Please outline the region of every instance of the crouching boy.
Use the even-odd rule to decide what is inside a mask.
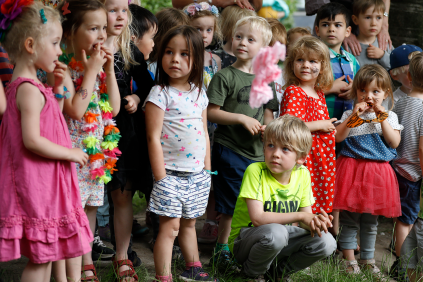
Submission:
[[[229,240],[229,246],[235,258],[243,267],[243,273],[248,277],[259,279],[267,272],[274,261],[277,273],[290,273],[298,271],[311,265],[315,262],[332,254],[336,248],[336,243],[332,235],[327,232],[327,227],[331,226],[332,217],[327,215],[323,210],[321,215],[313,215],[311,207],[314,201],[311,185],[310,171],[303,165],[312,146],[312,137],[308,128],[302,120],[290,115],[285,115],[273,121],[267,126],[263,136],[265,162],[259,162],[249,165],[244,174],[239,196],[236,203]],[[299,227],[291,226],[292,223],[299,223]]]

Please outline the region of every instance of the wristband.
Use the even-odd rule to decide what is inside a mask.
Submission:
[[[217,171],[213,172],[210,170],[205,170],[205,172],[210,173],[208,174],[212,175],[215,174],[213,175],[218,175],[218,172]]]
[[[57,99],[62,99],[62,98],[66,99],[70,98],[70,93],[64,85],[64,93],[63,95],[61,94],[56,93],[54,94]]]

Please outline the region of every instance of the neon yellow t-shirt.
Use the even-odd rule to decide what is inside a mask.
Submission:
[[[231,231],[229,239],[229,247],[232,252],[234,242],[240,232],[241,228],[253,226],[249,214],[246,202],[246,199],[252,199],[262,201],[264,212],[271,212],[284,213],[297,212],[299,208],[311,206],[314,202],[314,199],[311,187],[311,180],[309,171],[304,165],[292,171],[289,184],[285,185],[280,184],[272,175],[265,162],[257,162],[248,166],[245,172],[235,208],[231,226]]]

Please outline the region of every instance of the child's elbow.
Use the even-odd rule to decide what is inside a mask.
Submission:
[[[118,114],[120,110],[118,107],[114,107],[116,108],[113,108],[112,113],[113,117],[116,117]]]

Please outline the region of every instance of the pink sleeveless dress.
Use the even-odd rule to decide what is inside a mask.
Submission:
[[[23,143],[21,125],[21,115],[16,104],[16,92],[20,84],[27,82],[37,86],[46,99],[45,105],[40,114],[40,135],[48,139],[52,142],[68,148],[72,147],[69,133],[66,123],[51,88],[47,88],[31,79],[20,77],[14,81],[10,83],[6,90],[7,106],[0,128],[0,258],[0,262],[18,259],[23,255],[27,257],[34,263],[42,263],[80,256],[91,250],[89,243],[93,240],[88,221],[83,209],[81,203],[75,164],[67,161],[48,159],[40,156],[26,149]]]

